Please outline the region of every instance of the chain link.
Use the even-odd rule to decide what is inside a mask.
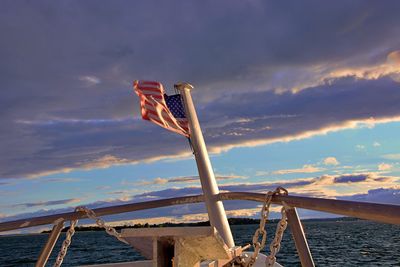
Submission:
[[[276,255],[279,251],[281,246],[281,242],[283,237],[284,232],[287,227],[287,219],[285,207],[283,206],[281,210],[281,219],[278,224],[277,227],[274,239],[271,243],[270,248],[270,254],[266,259],[265,265],[268,267],[272,267],[275,264],[276,260]]]
[[[126,244],[129,244],[126,240],[122,238],[121,234],[117,232],[114,228],[105,224],[105,221],[96,216],[95,212],[92,210],[86,207],[77,207],[74,212],[84,212],[87,216],[89,218],[95,220],[96,224],[100,227],[105,229],[106,233],[116,238],[120,241]],[[70,224],[70,228],[68,230],[66,234],[66,237],[62,244],[60,251],[53,266],[54,267],[60,267],[66,255],[69,246],[70,246],[72,238],[75,232],[75,227],[78,222],[78,219],[74,220],[71,220]]]
[[[85,212],[88,217],[89,218],[95,220],[96,224],[100,227],[105,229],[106,233],[116,238],[120,241],[126,244],[130,244],[123,238],[122,238],[121,234],[117,232],[115,228],[112,227],[105,224],[105,221],[98,217],[97,216],[94,211],[86,207],[78,207],[77,206],[76,211],[81,212]]]
[[[75,227],[78,221],[77,219],[75,220],[71,220],[70,222],[70,226],[67,232],[66,233],[66,237],[62,244],[60,251],[53,266],[56,267],[60,267],[65,257],[69,246],[70,246],[72,237],[74,235],[75,231]]]
[[[282,187],[278,187],[273,191],[269,191],[266,195],[261,211],[261,216],[259,228],[255,232],[252,240],[254,252],[246,261],[242,260],[243,266],[249,267],[253,266],[260,252],[265,246],[267,238],[267,232],[265,228],[269,215],[270,208],[272,201],[272,197],[276,195],[287,195],[288,191]],[[267,258],[266,266],[273,266],[276,260],[276,255],[280,248],[280,243],[283,237],[283,233],[287,226],[286,214],[284,206],[281,210],[282,217],[278,225],[276,230],[275,237],[270,247],[271,253]],[[261,237],[261,242],[259,241]]]
[[[236,260],[236,262],[242,266],[250,267],[254,265],[259,253],[265,246],[267,238],[267,233],[265,228],[269,215],[270,208],[272,201],[272,197],[276,195],[287,195],[288,191],[282,187],[278,187],[273,191],[268,192],[267,194],[261,210],[261,216],[259,228],[255,232],[252,240],[254,252],[248,259],[242,258]],[[280,249],[284,231],[287,227],[287,217],[285,207],[284,205],[281,210],[281,218],[277,226],[274,239],[271,243],[270,248],[271,254],[266,258],[265,266],[270,267],[274,265],[276,261],[276,255]],[[107,233],[125,244],[129,244],[114,228],[105,224],[105,221],[98,217],[97,216],[94,211],[86,207],[77,207],[74,212],[84,212],[88,218],[93,219],[99,227],[104,228]],[[61,249],[56,259],[54,267],[60,267],[71,243],[71,239],[75,232],[75,227],[78,221],[77,219],[75,220],[71,220],[70,227],[67,232],[65,240],[63,241]],[[261,242],[259,241],[261,236]]]

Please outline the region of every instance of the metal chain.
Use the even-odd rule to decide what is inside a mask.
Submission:
[[[270,248],[270,254],[266,259],[265,265],[268,267],[272,267],[275,264],[276,260],[276,255],[279,251],[281,246],[281,242],[283,237],[284,232],[287,227],[287,217],[285,207],[284,205],[281,210],[281,219],[278,224],[276,230],[274,239],[271,243]]]
[[[105,224],[105,221],[97,217],[94,211],[88,208],[84,207],[77,207],[74,212],[85,212],[88,218],[95,220],[96,224],[100,227],[105,229],[106,233],[116,238],[120,241],[126,244],[129,244],[114,228]],[[71,220],[70,224],[70,228],[68,230],[66,234],[66,237],[62,244],[60,251],[53,266],[54,267],[60,267],[66,255],[69,245],[70,247],[72,236],[74,235],[75,231],[75,227],[78,222],[78,219],[74,220]]]
[[[248,266],[250,267],[254,264],[261,249],[263,249],[265,245],[267,236],[267,233],[265,229],[265,225],[268,219],[269,214],[269,210],[271,203],[272,197],[275,191],[273,192],[269,191],[266,195],[266,197],[261,210],[261,216],[259,228],[257,229],[256,230],[253,236],[252,242],[254,250],[254,252],[251,256],[248,261]],[[261,236],[261,243],[260,240],[260,234]]]
[[[259,253],[265,246],[267,238],[267,233],[265,228],[269,215],[270,206],[272,201],[272,197],[276,195],[287,195],[288,191],[282,187],[278,187],[273,191],[269,191],[266,195],[266,197],[261,210],[261,216],[259,228],[255,232],[252,240],[254,252],[249,258],[243,265],[249,267],[253,266],[257,258]],[[274,250],[271,250],[271,255],[268,257],[271,257],[271,262],[275,263],[275,255],[279,250],[280,246],[280,242],[282,238],[283,232],[286,227],[286,223],[284,228],[280,227],[281,223],[286,222],[286,214],[284,211],[284,207],[282,207],[282,218],[278,226],[273,244]],[[275,248],[278,243],[278,249]],[[282,231],[280,230],[278,232],[278,229],[283,229]],[[259,241],[261,236],[261,242]]]
[[[242,259],[235,261],[241,265],[249,267],[253,266],[259,253],[265,246],[267,235],[265,228],[269,215],[269,211],[273,196],[278,195],[287,195],[288,191],[282,187],[278,187],[273,191],[268,192],[267,194],[261,210],[261,216],[259,228],[255,232],[252,241],[253,242],[254,252],[248,260]],[[287,226],[287,218],[285,208],[283,205],[281,212],[282,217],[278,224],[274,239],[271,243],[270,248],[271,252],[266,261],[266,266],[270,267],[274,265],[276,261],[276,254],[279,252],[280,246],[284,231]],[[85,212],[88,217],[94,220],[98,226],[104,228],[107,233],[125,244],[129,244],[114,228],[105,224],[105,221],[96,216],[94,211],[86,207],[78,207],[74,210],[77,212]],[[71,220],[70,227],[67,232],[60,251],[55,261],[54,267],[60,267],[71,243],[71,239],[75,232],[75,227],[78,221],[77,219],[75,220]],[[261,237],[261,243],[260,240],[260,235]]]
[[[70,227],[66,233],[66,237],[62,244],[60,251],[53,266],[56,267],[60,267],[65,257],[69,246],[70,246],[72,237],[74,235],[75,231],[75,227],[78,221],[77,219],[75,220],[71,220],[70,223]]]
[[[100,227],[105,229],[106,233],[116,238],[120,241],[126,244],[130,244],[123,238],[122,238],[121,234],[117,232],[115,228],[112,227],[105,224],[105,221],[98,217],[97,216],[94,211],[86,207],[78,207],[77,206],[76,211],[81,212],[85,212],[88,217],[89,218],[95,220],[96,224]]]

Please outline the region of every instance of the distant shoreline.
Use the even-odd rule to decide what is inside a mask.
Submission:
[[[172,227],[185,227],[206,226],[210,226],[209,221],[201,221],[203,222],[185,223],[173,223],[167,222],[159,224],[149,224],[147,223],[143,224],[125,225],[115,226],[114,228],[117,230],[128,228],[149,228]],[[260,224],[260,219],[244,218],[228,218],[229,224],[232,225],[243,225]],[[313,221],[317,222],[330,221],[361,221],[361,219],[350,217],[336,217],[334,218],[322,218],[302,219],[302,221],[312,222]],[[101,231],[105,230],[97,226],[76,226],[75,229],[76,232]],[[268,221],[271,223],[275,223],[280,219],[273,219]],[[63,228],[62,232],[66,232],[69,228],[69,226]],[[46,230],[39,233],[50,233],[52,230]]]

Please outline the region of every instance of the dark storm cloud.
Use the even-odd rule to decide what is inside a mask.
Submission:
[[[2,31],[9,37],[3,44],[8,60],[14,63],[7,70],[16,76],[22,71],[26,71],[25,77],[46,77],[54,75],[53,83],[72,74],[79,75],[102,74],[107,76],[115,66],[125,79],[132,80],[132,75],[171,82],[181,79],[187,79],[200,84],[206,81],[237,78],[244,74],[248,75],[249,68],[260,66],[292,65],[347,58],[349,54],[360,57],[376,48],[376,39],[382,45],[392,44],[393,38],[399,31],[396,25],[398,4],[395,0],[384,5],[371,1],[354,1],[350,3],[323,3],[316,1],[301,2],[233,1],[216,3],[215,1],[189,2],[182,3],[175,1],[164,3],[157,1],[130,2],[124,1],[103,2],[93,1],[70,1],[62,3],[51,1],[43,1],[36,3],[25,1],[9,1],[2,5]]]
[[[249,92],[219,98],[199,109],[200,118],[203,124],[206,141],[210,150],[214,151],[226,147],[249,145],[270,140],[282,140],[294,138],[312,130],[318,132],[355,120],[363,121],[372,118],[376,120],[400,116],[398,105],[400,98],[399,84],[386,77],[375,80],[362,80],[349,77],[344,79],[334,80],[324,85],[307,89],[295,94],[289,93],[277,95],[272,92]],[[161,156],[170,157],[184,152],[191,155],[186,142],[183,138],[154,126],[147,122],[136,119],[125,119],[127,120],[78,122],[63,121],[40,124],[29,124],[22,122],[16,122],[3,132],[4,136],[0,145],[6,153],[1,156],[1,177],[13,177],[42,172],[82,167],[86,168],[105,167],[109,165],[149,159]],[[136,100],[132,95],[132,101]]]
[[[400,115],[398,104],[400,100],[400,85],[390,79],[385,77],[375,80],[362,80],[348,77],[343,79],[333,80],[326,84],[305,90],[295,94],[289,93],[278,95],[271,92],[265,92],[238,94],[216,100],[208,107],[204,111],[208,120],[216,123],[216,125],[206,130],[208,142],[215,146],[228,146],[247,142],[251,145],[251,141],[274,139],[282,140],[286,137],[301,135],[313,130],[328,130],[332,127],[343,125],[350,121],[362,121],[371,118],[379,121],[379,119],[396,117]],[[217,127],[217,120],[229,121],[224,125]]]
[[[1,123],[0,142],[0,178],[19,177],[47,171],[80,167],[105,157],[115,156],[114,163],[174,155],[188,150],[179,138],[140,121],[125,119],[138,113],[138,101],[131,91],[131,80],[136,79],[156,79],[170,86],[178,80],[189,80],[201,89],[193,92],[199,101],[199,113],[211,148],[257,140],[297,134],[347,120],[398,115],[394,105],[399,96],[397,84],[387,79],[374,81],[342,80],[293,95],[288,93],[279,96],[269,92],[273,87],[282,85],[289,76],[281,74],[289,68],[301,70],[313,65],[326,63],[344,66],[359,66],[382,61],[389,52],[399,48],[399,2],[354,1],[341,3],[312,1],[302,2],[231,1],[217,3],[213,1],[187,2],[65,1],[2,1],[0,12],[0,59],[0,119]],[[208,103],[211,98],[216,101]]]

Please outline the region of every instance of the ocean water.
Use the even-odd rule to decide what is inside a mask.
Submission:
[[[381,224],[365,221],[305,221],[304,226],[312,255],[317,266],[400,266],[400,226]],[[105,263],[139,260],[144,259],[129,246],[120,242],[103,232],[78,232],[73,237],[72,243],[62,266],[74,266],[86,264]],[[0,266],[33,266],[41,249],[47,238],[48,234],[37,234],[33,235],[9,236],[0,236]],[[285,266],[300,266],[289,228],[285,232],[281,249],[277,256],[278,262]],[[258,225],[234,225],[232,229],[236,245],[243,245],[251,242],[253,234]],[[48,266],[52,266],[65,236],[63,232],[50,258]],[[267,224],[268,239],[268,244],[275,232],[276,224]]]

